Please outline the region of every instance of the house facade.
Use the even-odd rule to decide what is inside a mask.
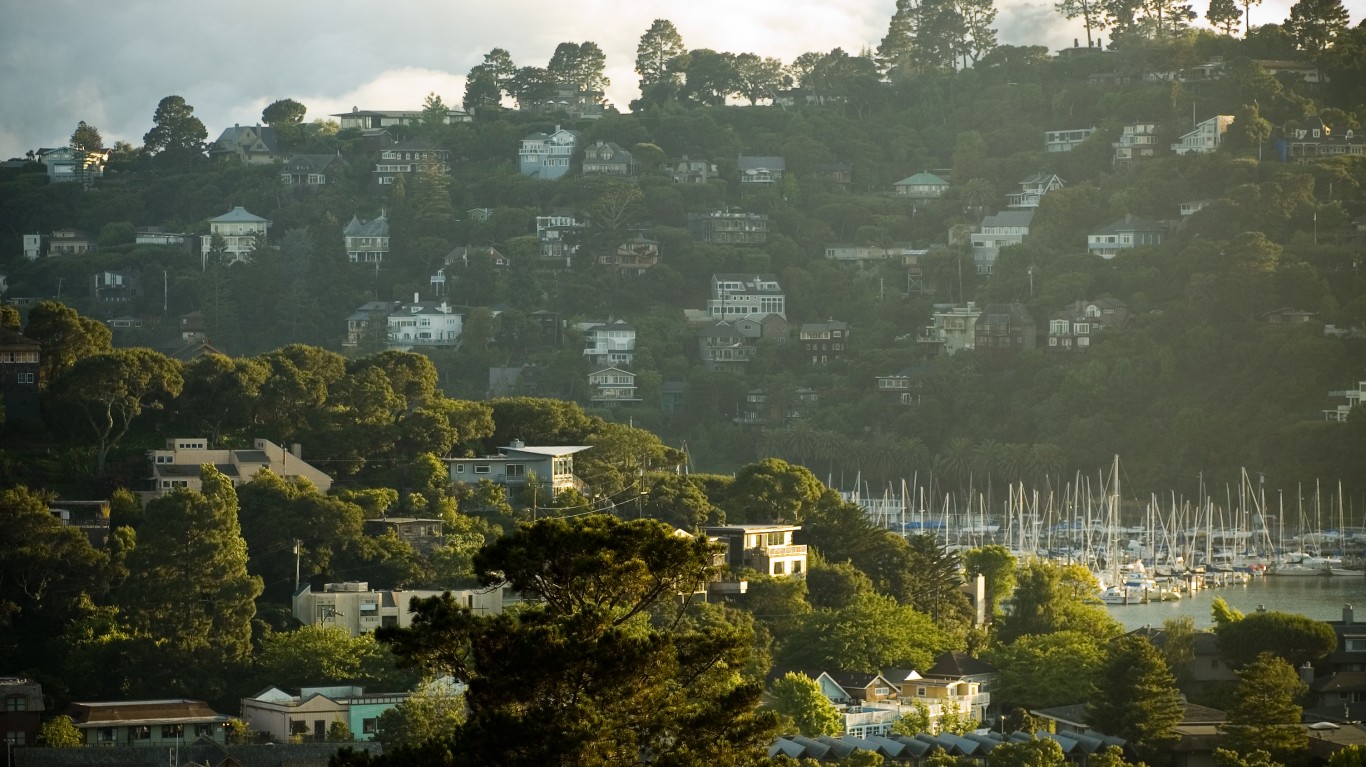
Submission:
[[[36,745],[37,738],[45,709],[45,702],[41,684],[25,677],[6,676],[0,678],[0,708],[0,736],[7,745],[20,747]]]
[[[344,723],[357,741],[372,741],[377,733],[379,717],[408,698],[408,692],[366,693],[361,686],[303,687],[296,696],[272,686],[241,700],[242,719],[254,733],[264,734],[273,743],[281,744],[302,741],[324,742],[333,722]]]
[[[970,242],[975,266],[978,274],[989,275],[994,272],[994,265],[1001,249],[1013,245],[1021,244],[1029,232],[1034,210],[1008,210],[984,217],[978,231],[970,235]]]
[[[1156,156],[1158,147],[1157,123],[1135,123],[1124,126],[1118,141],[1112,143],[1113,155],[1112,161],[1115,167],[1129,167]]]
[[[632,365],[636,343],[636,329],[618,318],[607,322],[580,323],[579,328],[585,335],[584,357],[593,364],[611,366]]]
[[[1037,328],[1027,308],[1021,303],[986,304],[974,327],[974,337],[973,348],[983,353],[1007,353],[1035,349]]]
[[[663,169],[675,183],[688,184],[704,184],[718,177],[718,172],[715,165],[705,160],[690,159],[686,154],[676,160],[667,160],[663,165]]]
[[[917,340],[922,343],[936,345],[949,355],[964,349],[973,349],[976,341],[976,324],[983,311],[973,302],[969,302],[965,305],[937,308],[933,314],[931,324],[927,326]]]
[[[1070,152],[1096,132],[1096,127],[1092,128],[1052,130],[1045,132],[1045,150],[1050,153],[1061,152]]]
[[[836,262],[848,264],[860,264],[871,261],[899,260],[906,266],[908,259],[920,257],[927,253],[927,249],[917,249],[908,243],[894,243],[890,246],[872,245],[861,245],[849,243],[830,243],[825,248],[825,257]]]
[[[814,366],[824,365],[842,359],[848,349],[848,341],[850,329],[848,323],[831,319],[823,322],[802,324],[799,329],[799,341],[810,364]]]
[[[283,164],[281,171],[281,179],[286,185],[299,188],[319,188],[334,185],[339,181],[347,164],[339,154],[300,154],[293,156]]]
[[[375,130],[399,126],[406,126],[420,123],[426,112],[419,110],[361,110],[355,106],[350,112],[330,115],[338,119],[340,129]],[[457,109],[449,109],[443,120],[446,125],[472,122],[472,116],[467,112]]]
[[[399,306],[398,302],[380,301],[373,301],[365,303],[349,316],[347,320],[346,336],[342,343],[344,348],[355,348],[371,329],[371,322],[387,327],[387,317]]]
[[[556,130],[549,134],[540,132],[534,133],[522,140],[518,158],[519,172],[523,175],[538,179],[551,180],[562,177],[569,171],[571,158],[580,142],[580,136],[577,132],[563,129],[556,125]]]
[[[1329,396],[1346,399],[1345,404],[1338,404],[1333,408],[1323,410],[1324,420],[1339,423],[1346,423],[1352,410],[1366,401],[1366,381],[1359,381],[1355,389],[1329,392]],[[1366,631],[1366,624],[1360,624],[1363,631]],[[1362,650],[1366,650],[1366,646],[1363,646]],[[4,358],[1,354],[0,359]]]
[[[398,305],[387,315],[387,349],[397,351],[409,351],[414,348],[460,348],[464,316],[445,301],[422,301],[416,293],[412,302]]]
[[[377,268],[384,260],[390,249],[389,221],[382,212],[378,217],[368,220],[363,220],[354,215],[343,229],[344,242],[349,262],[358,263],[374,264]]]
[[[163,748],[182,746],[204,737],[220,744],[226,744],[227,725],[233,717],[217,713],[203,701],[184,699],[95,702],[73,702],[66,712],[82,735],[86,746],[158,746]]]
[[[775,184],[781,181],[786,171],[784,158],[779,156],[750,156],[740,155],[737,160],[737,167],[739,171],[742,188],[747,185],[756,186],[763,186]]]
[[[590,391],[590,400],[595,404],[607,406],[640,402],[641,398],[637,395],[636,374],[616,367],[607,367],[588,374],[588,384]]]
[[[710,370],[740,372],[746,368],[757,350],[755,338],[742,333],[732,321],[716,320],[699,329],[697,335],[699,360],[706,369]]]
[[[1086,301],[1079,301],[1053,314],[1049,320],[1047,347],[1049,351],[1085,351],[1089,349],[1092,336],[1104,329],[1123,326],[1130,319],[1127,304],[1116,299],[1105,298]]]
[[[353,636],[371,633],[379,627],[409,627],[412,622],[411,600],[435,597],[449,591],[459,604],[478,615],[491,615],[501,613],[504,601],[502,588],[463,590],[407,590],[371,589],[367,582],[327,583],[320,592],[315,590],[305,581],[292,596],[292,615],[303,624],[341,629]]]
[[[1022,210],[1032,210],[1038,207],[1043,196],[1048,193],[1064,187],[1065,183],[1058,175],[1050,173],[1038,173],[1019,182],[1022,190],[1007,195],[1007,208]]]
[[[206,438],[168,438],[166,448],[149,451],[148,455],[152,470],[153,489],[147,496],[157,497],[181,488],[201,490],[200,470],[204,464],[212,464],[219,471],[227,476],[234,486],[251,481],[259,471],[267,470],[286,479],[302,478],[308,481],[322,493],[327,493],[333,483],[331,477],[301,459],[301,449],[297,444],[288,450],[266,439],[254,439],[252,449],[210,449]]]
[[[807,571],[807,546],[793,543],[793,534],[801,530],[800,525],[770,524],[740,524],[702,528],[704,533],[724,546],[724,563],[733,570],[751,568],[767,575],[802,577]]]
[[[450,151],[423,140],[406,140],[383,149],[372,173],[372,178],[375,189],[381,191],[389,189],[400,176],[407,176],[407,183],[413,183],[415,176],[433,172],[440,175],[450,175]]]
[[[49,149],[40,149],[36,154],[38,161],[45,167],[50,183],[62,183],[79,182],[89,186],[93,181],[103,177],[105,167],[111,155],[111,151],[106,149],[92,151],[67,146]]]
[[[707,311],[710,317],[719,320],[730,320],[753,315],[775,314],[786,319],[785,295],[774,274],[714,274],[711,281],[710,298],[707,303]]]
[[[1217,115],[1197,124],[1193,130],[1182,135],[1179,141],[1171,145],[1172,152],[1179,155],[1190,154],[1207,154],[1216,151],[1222,144],[1223,138],[1235,117],[1231,115]]]
[[[582,175],[599,175],[632,176],[636,174],[638,166],[632,154],[613,142],[599,140],[584,149],[582,168]]]
[[[526,487],[534,482],[536,486],[549,491],[547,499],[563,491],[578,488],[582,484],[573,474],[573,455],[592,446],[528,446],[516,439],[511,445],[499,448],[499,454],[475,458],[444,458],[451,481],[466,484],[477,484],[484,479],[509,488]]]
[[[1360,156],[1366,153],[1366,136],[1350,129],[1335,133],[1331,126],[1325,124],[1319,116],[1315,115],[1307,119],[1301,127],[1289,130],[1284,138],[1280,140],[1282,159],[1299,163],[1311,162],[1324,157],[1347,156]]]
[[[537,217],[535,221],[538,244],[538,257],[544,265],[555,268],[569,268],[578,246],[570,241],[570,235],[574,229],[581,228],[587,224],[580,221],[577,215],[568,211],[556,211],[550,215]]]
[[[363,532],[369,537],[381,537],[392,534],[418,552],[425,555],[430,554],[444,543],[443,527],[445,523],[440,519],[409,517],[390,517],[386,515],[377,519],[366,519],[363,524]]]
[[[1126,215],[1124,219],[1117,221],[1098,231],[1088,235],[1088,252],[1106,259],[1114,258],[1119,252],[1136,247],[1161,244],[1165,235],[1165,227],[1138,217]]]
[[[660,259],[659,243],[638,232],[628,240],[619,245],[615,250],[599,254],[598,263],[606,267],[622,277],[638,277],[656,265]]]
[[[201,237],[201,269],[205,266],[207,258],[213,247],[213,238],[216,234],[222,238],[225,252],[224,257],[227,264],[243,260],[254,250],[258,237],[268,237],[270,221],[251,213],[241,206],[237,206],[225,214],[209,220],[210,234]]]
[[[764,214],[748,213],[737,211],[714,211],[706,214],[689,214],[687,221],[688,228],[694,239],[710,244],[759,245],[766,243],[769,226],[768,216]]]
[[[235,125],[224,130],[217,140],[210,145],[208,152],[211,158],[221,161],[235,161],[254,165],[269,164],[276,161],[280,151],[275,128],[260,125],[250,126]]]
[[[947,181],[936,175],[925,171],[905,178],[893,184],[893,194],[918,200],[938,199],[950,185]]]
[[[41,343],[7,327],[0,326],[0,392],[7,406],[16,404],[17,400],[28,397],[36,397],[42,383],[40,377]],[[15,412],[7,409],[11,415]]]
[[[43,254],[49,257],[86,254],[97,250],[97,240],[85,232],[74,228],[54,229],[46,238],[36,235],[32,235],[39,241]],[[28,248],[26,242],[26,255],[28,255]]]

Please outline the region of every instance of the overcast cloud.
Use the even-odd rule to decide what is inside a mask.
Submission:
[[[80,119],[98,127],[109,145],[120,139],[140,146],[159,99],[172,93],[185,97],[214,139],[226,126],[258,122],[263,106],[279,98],[292,98],[307,105],[309,121],[358,106],[363,109],[419,109],[426,93],[438,92],[448,104],[460,103],[465,73],[492,47],[507,48],[518,65],[545,65],[558,42],[592,40],[602,47],[608,58],[609,99],[624,111],[638,93],[633,68],[636,42],[655,17],[673,20],[688,47],[762,54],[789,62],[802,52],[840,47],[852,53],[877,44],[895,7],[895,0],[690,0],[686,2],[579,0],[406,0],[370,1],[238,0],[225,4],[179,0],[0,0],[0,158],[22,155],[28,149],[65,144]],[[1052,12],[1051,1],[997,0],[999,37],[1003,43],[1065,48],[1084,33]],[[1252,9],[1253,25],[1283,20],[1293,0],[1267,0]],[[1363,2],[1348,0],[1355,24],[1361,20]],[[1203,14],[1205,0],[1193,0]]]

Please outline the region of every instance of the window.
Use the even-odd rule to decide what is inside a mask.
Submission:
[[[793,560],[791,568],[791,573],[795,575],[802,573],[802,562],[799,560]]]
[[[362,734],[373,735],[377,733],[377,718],[366,718],[362,720]]]
[[[196,724],[194,729],[195,737],[212,737],[213,727],[209,724]]]
[[[116,740],[116,732],[114,728],[110,727],[103,728],[99,728],[97,732],[97,742],[102,743],[114,743]]]
[[[465,473],[465,466],[462,464],[457,464],[455,468],[457,474],[461,474]]]
[[[1366,652],[1366,638],[1359,638],[1349,637],[1345,639],[1345,644],[1344,649],[1348,652]]]
[[[308,731],[308,727],[306,721],[294,720],[290,720],[289,725],[290,735],[305,735]]]
[[[486,464],[474,465],[474,474],[489,474],[491,470],[490,466]]]
[[[20,712],[28,710],[28,697],[21,695],[12,695],[5,698],[5,710],[12,712]]]
[[[163,740],[168,739],[175,739],[183,735],[183,725],[165,724],[161,726],[161,737]]]
[[[927,687],[916,687],[916,697],[927,697]]]
[[[785,574],[785,563],[780,560],[772,563],[772,575],[781,575]]]
[[[151,736],[151,730],[150,726],[131,726],[128,728],[129,740],[133,741],[150,740]]]
[[[21,730],[17,731],[9,731],[5,733],[5,741],[10,744],[19,746],[26,745],[26,732]]]

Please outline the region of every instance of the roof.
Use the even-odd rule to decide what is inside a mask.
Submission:
[[[246,126],[236,125],[225,129],[214,143],[218,145],[226,144],[243,145],[245,141],[257,139],[264,145],[267,151],[273,154],[279,152],[279,147],[275,129],[268,126]]]
[[[1102,235],[1117,234],[1127,232],[1162,232],[1165,228],[1160,225],[1142,218],[1126,214],[1124,218],[1109,225],[1102,229],[1092,233],[1094,235]]]
[[[933,666],[923,673],[927,677],[956,678],[976,675],[993,674],[997,673],[997,668],[991,664],[971,656],[964,652],[950,651],[942,654],[936,658]]]
[[[593,446],[506,446],[499,449],[511,452],[515,452],[554,457],[559,456],[571,455],[591,448]]]
[[[306,167],[315,171],[322,171],[335,162],[345,164],[344,160],[337,154],[296,154],[291,157],[285,165],[286,169]]]
[[[1034,214],[1034,210],[1006,210],[984,217],[980,225],[982,228],[995,227],[1030,227]]]
[[[186,699],[166,699],[160,700],[94,702],[77,702],[70,704],[69,715],[78,726],[108,726],[117,724],[198,721],[204,722],[225,721],[230,718],[215,711],[202,701]]]
[[[1317,680],[1310,686],[1316,692],[1355,692],[1366,691],[1366,671],[1339,671],[1327,677]]]
[[[949,182],[934,174],[926,172],[920,172],[894,183],[894,186],[911,185],[919,186],[924,185],[948,186]]]
[[[369,220],[363,220],[353,215],[353,217],[344,228],[343,235],[347,237],[389,237],[389,223],[384,214]]]
[[[227,213],[209,220],[210,223],[270,223],[268,219],[263,218],[251,213],[241,206],[236,206]]]
[[[27,337],[16,331],[7,327],[0,326],[0,347],[12,348],[16,347],[20,347],[28,349],[41,349],[41,344],[37,341]]]
[[[765,169],[768,170],[785,170],[785,161],[783,157],[779,156],[750,156],[740,155],[737,161],[737,165],[740,171]]]

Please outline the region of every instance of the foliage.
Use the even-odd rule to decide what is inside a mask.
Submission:
[[[1195,628],[1194,619],[1189,616],[1180,616],[1164,620],[1162,627],[1163,638],[1162,651],[1168,667],[1172,672],[1179,688],[1183,689],[1190,680],[1192,663],[1195,657]]]
[[[161,99],[153,116],[154,127],[144,135],[144,148],[150,154],[155,155],[171,164],[188,164],[201,157],[208,134],[206,128],[198,118],[193,116],[194,108],[185,102],[183,97],[172,95]]]
[[[1008,643],[1029,634],[1044,634],[1060,631],[1080,631],[1107,638],[1119,635],[1121,627],[1098,602],[1099,591],[1093,576],[1080,565],[1065,566],[1044,562],[1030,562],[1021,566],[1008,613],[997,622],[997,637],[1001,642]]]
[[[1269,652],[1285,660],[1296,667],[1321,660],[1337,646],[1337,636],[1328,624],[1302,615],[1277,611],[1258,611],[1232,622],[1217,624],[1215,631],[1219,638],[1220,652],[1232,667],[1237,668],[1252,662],[1263,652]]]
[[[1238,671],[1239,681],[1224,729],[1229,749],[1245,757],[1259,751],[1265,752],[1281,763],[1289,763],[1301,757],[1308,748],[1307,732],[1301,725],[1301,708],[1299,701],[1308,690],[1292,665],[1272,652],[1262,652]]]
[[[822,693],[818,683],[810,677],[796,672],[788,672],[774,682],[770,691],[773,709],[793,724],[798,734],[809,737],[840,734],[843,730],[843,717],[832,702]]]
[[[912,668],[928,668],[938,654],[949,648],[949,640],[928,616],[911,607],[897,604],[892,598],[875,594],[861,594],[846,607],[838,610],[818,610],[803,618],[798,627],[780,648],[779,659],[782,665],[793,668],[835,668],[872,673],[891,667]]]
[[[1135,635],[1125,635],[1113,641],[1108,649],[1107,657],[1095,676],[1086,715],[1089,722],[1103,723],[1102,731],[1125,739],[1129,748],[1145,762],[1156,763],[1179,739],[1174,730],[1184,717],[1184,706],[1174,678],[1161,654],[1146,638]]]
[[[449,738],[466,719],[465,695],[455,691],[450,680],[430,679],[424,681],[399,704],[381,714],[377,726],[376,740],[395,749],[416,748],[430,742]]]
[[[1005,705],[1035,709],[1066,705],[1076,702],[1079,690],[1088,689],[1105,660],[1105,639],[1085,630],[1064,630],[1050,633],[1025,635],[1007,644],[1001,644],[992,651],[991,661],[999,669],[1000,677],[993,690],[993,698]]]
[[[917,701],[910,706],[909,711],[903,710],[902,714],[892,725],[891,730],[892,734],[914,737],[919,734],[931,732],[931,716],[928,708],[923,702]]]
[[[179,395],[183,382],[178,363],[159,353],[148,349],[120,349],[82,358],[50,387],[54,399],[63,405],[81,430],[93,437],[96,445],[96,473],[103,473],[109,452],[126,436],[134,421],[146,409],[161,409],[166,401]]]
[[[262,685],[272,685],[285,689],[334,684],[357,684],[378,691],[392,691],[407,688],[413,681],[408,674],[396,671],[393,656],[369,634],[351,636],[345,629],[319,625],[305,625],[293,631],[272,633],[262,639],[260,648],[254,655],[256,673]]]
[[[992,749],[989,761],[990,767],[1061,767],[1066,761],[1062,748],[1056,741],[1048,738],[1032,738],[1034,739],[1003,743]]]
[[[1366,746],[1358,745],[1350,745],[1335,752],[1330,758],[1328,763],[1329,767],[1360,767],[1366,763]]]
[[[62,714],[42,723],[38,731],[37,742],[39,746],[54,748],[65,748],[80,747],[85,745],[84,735],[69,716]]]
[[[80,316],[72,307],[53,301],[41,301],[30,311],[23,335],[40,343],[40,383],[50,384],[73,367],[80,359],[112,350],[112,334],[107,326],[93,319]]]
[[[965,571],[970,576],[983,575],[985,583],[988,616],[996,616],[1003,601],[1009,598],[1015,587],[1018,564],[1013,554],[1005,547],[995,543],[965,551],[962,558]]]
[[[264,124],[277,128],[284,126],[296,126],[301,124],[305,117],[307,109],[304,105],[292,99],[287,98],[274,101],[263,109],[261,119]]]

